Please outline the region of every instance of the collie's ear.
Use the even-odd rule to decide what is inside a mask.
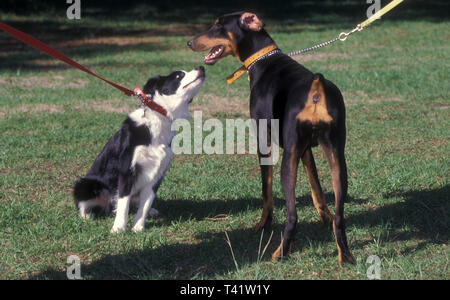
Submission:
[[[161,77],[162,76],[156,76],[149,79],[148,80],[142,89],[145,94],[149,94],[153,96],[154,96],[155,92],[157,88],[158,83]]]
[[[240,22],[241,26],[242,26],[247,29],[254,31],[259,31],[264,27],[264,23],[254,14],[252,13],[246,12],[241,15]]]

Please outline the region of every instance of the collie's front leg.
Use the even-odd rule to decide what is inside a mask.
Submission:
[[[128,195],[129,196],[122,197],[117,200],[116,216],[115,219],[114,224],[111,230],[111,233],[114,233],[125,232],[128,221],[128,217],[130,200],[130,196]]]
[[[155,198],[155,194],[153,190],[153,187],[146,187],[141,191],[140,195],[140,199],[139,208],[136,215],[134,220],[133,223],[132,231],[136,232],[140,232],[144,230],[145,226],[145,222],[146,218],[150,211],[152,205]]]

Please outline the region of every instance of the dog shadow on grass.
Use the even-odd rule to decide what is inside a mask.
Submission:
[[[138,250],[116,255],[106,255],[90,264],[81,266],[82,277],[86,279],[198,279],[225,276],[235,271],[236,267],[224,233],[215,231],[202,233],[191,243],[164,243],[157,247]],[[358,213],[347,213],[347,226],[368,230],[388,224],[391,237],[385,242],[404,241],[415,239],[421,240],[420,245],[403,250],[404,255],[432,244],[442,244],[448,242],[450,206],[449,201],[450,185],[437,189],[400,192],[396,192],[384,195],[385,201],[394,198],[399,200],[394,202]],[[175,200],[163,204],[159,207],[162,211],[173,210],[160,222],[169,223],[175,220],[191,219],[200,220],[210,217],[217,213],[226,211],[228,216],[232,218],[239,213],[254,209],[260,209],[261,199],[224,200],[203,201]],[[240,266],[255,264],[258,260],[258,252],[261,235],[253,230],[253,223],[245,227],[227,230],[236,260]],[[318,220],[299,222],[294,249],[294,253],[300,251],[311,243],[335,245],[332,233],[328,227],[321,224]],[[275,233],[262,261],[268,261],[271,254],[279,244],[283,224],[275,221],[272,229]],[[66,271],[50,268],[30,278],[33,279],[66,279]],[[370,241],[350,240],[351,251],[357,252],[366,247]],[[297,209],[311,200],[307,196],[297,199]],[[275,211],[280,209],[285,205],[281,199],[275,199]],[[350,199],[350,203],[359,206],[364,200]],[[268,240],[269,233],[265,233],[263,241],[263,247]],[[326,195],[329,200],[333,195]],[[405,231],[405,226],[411,229]]]

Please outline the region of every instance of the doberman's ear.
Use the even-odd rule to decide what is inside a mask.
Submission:
[[[240,25],[245,28],[254,31],[259,31],[264,27],[264,23],[254,14],[252,13],[246,12],[242,14],[240,20]]]

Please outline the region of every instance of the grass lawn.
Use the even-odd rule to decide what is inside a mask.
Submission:
[[[367,259],[371,254],[381,257],[381,279],[448,279],[450,219],[450,151],[448,143],[450,135],[450,76],[449,19],[405,17],[398,13],[386,17],[348,40],[296,58],[309,69],[322,73],[343,91],[347,109],[347,143],[346,154],[349,172],[349,202],[345,207],[349,245],[357,261],[355,265],[338,266],[336,247],[332,231],[321,224],[313,206],[305,172],[300,166],[296,197],[299,221],[292,255],[277,263],[270,262],[270,255],[279,244],[286,210],[281,190],[278,163],[275,169],[274,187],[275,211],[272,239],[264,256],[258,256],[261,235],[252,231],[261,214],[261,185],[256,155],[177,155],[163,181],[154,205],[161,213],[160,217],[148,220],[145,232],[110,235],[113,216],[84,221],[76,213],[71,194],[74,181],[84,175],[103,146],[120,126],[127,113],[137,107],[138,103],[98,80],[40,53],[0,32],[0,279],[66,279],[67,256],[76,255],[81,259],[81,276],[86,279],[366,279]],[[202,64],[203,54],[190,51],[185,44],[188,39],[206,28],[220,13],[213,10],[187,22],[161,18],[99,16],[88,11],[79,21],[68,21],[63,11],[31,16],[0,13],[0,20],[31,34],[109,79],[131,88],[143,85],[147,78],[179,69],[189,70]],[[266,28],[285,52],[308,47],[350,30],[365,17],[364,13],[342,17],[330,8],[328,15],[314,14],[283,19],[265,16]],[[235,58],[228,57],[213,67],[207,67],[207,81],[190,109],[202,110],[204,118],[248,118],[248,81],[243,77],[229,87],[224,79],[240,66]],[[327,163],[319,147],[313,150],[330,210],[335,206]],[[235,257],[234,261],[224,233],[229,237]],[[270,232],[263,235],[263,247],[268,241]]]

